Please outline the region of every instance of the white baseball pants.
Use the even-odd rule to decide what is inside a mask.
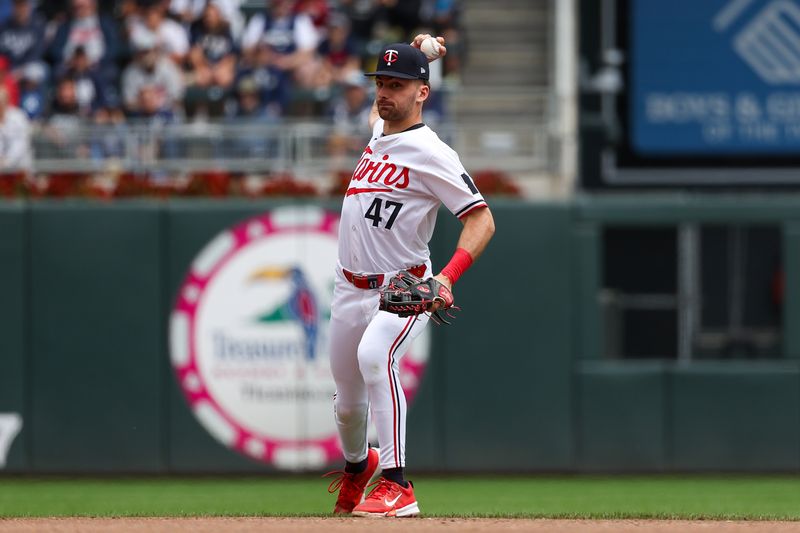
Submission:
[[[423,331],[429,319],[425,316],[403,318],[378,310],[379,289],[359,289],[346,280],[339,269],[336,278],[330,327],[330,364],[337,391],[334,400],[335,418],[341,440],[345,458],[348,462],[361,462],[367,455],[368,412],[376,426],[380,449],[380,465],[382,469],[403,467],[405,463],[405,447],[407,406],[399,375],[399,361],[405,354],[415,338]],[[387,274],[385,281],[392,277]]]

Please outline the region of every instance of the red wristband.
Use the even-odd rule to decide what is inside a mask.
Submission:
[[[464,248],[457,248],[449,263],[442,269],[441,273],[445,275],[454,285],[460,277],[473,263],[473,258]]]

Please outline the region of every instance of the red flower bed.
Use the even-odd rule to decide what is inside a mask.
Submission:
[[[0,174],[0,197],[9,197],[20,196],[24,191],[24,183],[25,175],[22,173],[6,173],[4,174]]]
[[[497,170],[493,170],[489,169],[476,172],[472,177],[475,184],[479,191],[485,196],[494,196],[498,195],[515,197],[519,197],[523,194],[520,188],[507,173]]]
[[[185,197],[208,197],[213,198],[236,197],[312,197],[319,196],[342,197],[350,184],[351,172],[338,170],[332,177],[330,186],[321,191],[312,183],[298,179],[288,172],[261,175],[257,174],[243,175],[220,170],[210,170],[172,175],[124,172],[111,169],[97,174],[70,172],[28,175],[21,173],[0,174],[0,197],[60,198],[69,197],[81,197],[108,200],[119,198],[147,197],[160,198]],[[499,195],[517,197],[521,196],[521,189],[507,173],[494,170],[481,170],[472,176],[476,186],[486,196]]]

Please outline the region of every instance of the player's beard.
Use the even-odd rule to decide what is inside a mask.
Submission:
[[[391,102],[391,105],[383,107],[379,101],[378,104],[378,113],[381,119],[390,122],[400,122],[408,118],[414,110],[415,99],[412,95],[406,102]]]

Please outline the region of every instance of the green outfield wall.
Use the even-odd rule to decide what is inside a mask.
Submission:
[[[602,284],[601,236],[606,226],[676,225],[689,221],[715,223],[769,223],[780,227],[786,273],[800,270],[800,197],[615,196],[546,203],[492,202],[497,231],[488,251],[457,286],[456,297],[463,310],[454,326],[434,329],[430,360],[409,417],[408,461],[411,471],[486,472],[637,471],[799,471],[800,458],[800,281],[787,275],[781,350],[774,358],[753,360],[618,360],[603,356],[604,317],[597,296]],[[209,434],[189,409],[171,367],[168,341],[170,313],[179,287],[193,259],[215,235],[234,224],[279,206],[306,205],[307,201],[125,201],[108,204],[79,201],[0,203],[0,452],[8,449],[0,473],[236,473],[277,471],[225,447]],[[458,221],[443,211],[431,247],[435,265],[448,260],[461,228]],[[322,205],[337,212],[339,201]]]

